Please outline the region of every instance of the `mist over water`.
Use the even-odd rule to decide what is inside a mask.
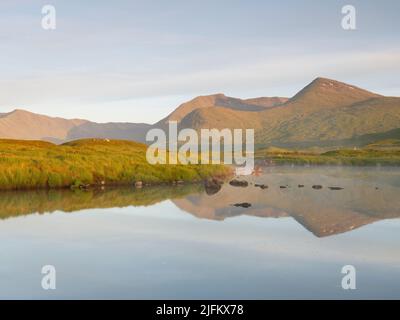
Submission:
[[[249,187],[235,187],[225,183],[220,190],[211,192],[200,185],[141,188],[107,188],[103,190],[74,191],[64,190],[43,190],[0,193],[0,254],[2,261],[0,268],[0,298],[156,298],[214,299],[313,298],[400,298],[400,196],[400,168],[311,167],[267,167],[257,176],[242,178],[249,182]],[[41,286],[41,267],[50,264],[57,269],[57,290],[44,291]],[[354,265],[357,271],[357,290],[343,290],[341,268],[345,265]],[[241,203],[251,203],[249,208],[233,206]],[[323,189],[313,189],[312,185],[321,185]],[[344,189],[334,191],[328,187],[339,187]],[[265,185],[263,189],[255,185]]]

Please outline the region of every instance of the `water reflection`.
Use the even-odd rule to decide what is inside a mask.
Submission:
[[[57,211],[72,212],[86,209],[137,206],[150,206],[162,201],[169,199],[180,209],[200,219],[222,220],[241,215],[255,216],[262,218],[272,218],[291,217],[316,236],[323,237],[349,231],[379,220],[400,217],[400,170],[396,169],[328,168],[273,168],[264,170],[264,174],[246,178],[250,185],[245,188],[231,186],[226,183],[217,193],[209,192],[201,185],[188,185],[169,187],[150,187],[141,189],[129,188],[107,188],[103,190],[74,191],[66,190],[45,190],[10,192],[0,192],[0,218],[3,219],[35,213],[49,213]],[[234,203],[246,202],[251,204],[250,208],[235,207]],[[315,184],[323,185],[322,189],[318,190],[311,188]],[[263,184],[269,187],[264,189],[254,186],[258,184]],[[343,190],[332,190],[328,187],[341,187]]]

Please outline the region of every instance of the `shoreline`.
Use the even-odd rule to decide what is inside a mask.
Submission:
[[[353,167],[368,168],[383,167],[387,167],[400,168],[400,161],[393,162],[378,161],[371,163],[363,164],[361,160],[359,163],[351,163],[351,161],[343,163],[338,163],[334,161],[330,162],[331,161],[322,161],[317,163],[313,162],[302,161],[294,160],[288,160],[286,159],[281,161],[277,161],[277,163],[273,164],[263,164],[262,161],[264,160],[256,159],[254,164],[264,167],[274,168],[275,167],[295,166],[308,167],[321,167],[325,166],[340,167]]]
[[[121,181],[122,182],[114,182],[102,184],[94,183],[96,184],[78,185],[80,186],[69,185],[52,187],[46,186],[27,187],[11,188],[0,188],[0,193],[10,192],[25,191],[49,191],[53,190],[68,191],[101,191],[106,189],[121,188],[130,188],[139,190],[142,189],[164,187],[181,187],[195,185],[206,185],[211,181],[227,182],[234,176],[233,173],[223,177],[218,175],[216,176],[209,177],[203,180],[187,181],[180,180],[176,181],[164,182],[154,182],[150,183],[142,182],[142,186],[137,186],[135,182],[134,183]]]
[[[400,167],[400,150],[374,150],[366,149],[356,150],[340,149],[338,150],[330,151],[323,153],[317,153],[293,151],[275,152],[271,152],[260,150],[255,153],[255,162],[273,165],[291,164],[308,165],[326,165],[349,166],[359,166],[363,167],[382,166],[393,166]]]
[[[203,186],[212,188],[225,183],[229,183],[229,180],[234,179],[246,179],[247,176],[241,175],[236,177],[233,167],[227,165],[223,168],[228,168],[223,175],[218,174],[197,180],[177,180],[154,182],[138,181],[134,182],[120,181],[113,181],[102,183],[96,183],[76,185],[52,186],[34,186],[11,188],[10,187],[4,188],[0,187],[0,193],[23,191],[49,191],[53,190],[68,191],[102,191],[106,189],[120,188],[143,189],[166,187]],[[338,164],[322,163],[318,164],[298,163],[293,163],[289,162],[285,163],[280,163],[273,165],[264,165],[256,160],[255,167],[263,169],[275,169],[279,170],[279,168],[285,169],[294,167],[308,169],[330,167],[348,169],[353,168],[378,169],[383,166],[386,169],[400,169],[400,165],[383,165],[379,164],[371,165],[360,165]]]

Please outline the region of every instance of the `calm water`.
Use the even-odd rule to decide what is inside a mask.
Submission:
[[[60,191],[9,192],[0,193],[0,298],[142,298],[164,299],[169,298],[201,299],[334,298],[352,299],[365,298],[400,298],[400,169],[374,168],[298,168],[283,167],[265,169],[262,175],[245,178],[251,183],[246,189],[225,185],[217,193],[209,194],[200,186],[188,186],[134,190],[129,188],[82,192]],[[41,286],[41,269],[43,265],[53,265],[56,269],[56,290],[43,290]],[[345,265],[353,265],[356,269],[356,290],[343,290],[341,268]],[[253,204],[250,208],[237,208],[232,204],[246,202]],[[255,188],[254,183],[268,184],[268,189]],[[310,188],[314,184],[323,185],[321,191]],[[342,187],[344,190],[329,190],[329,186]]]

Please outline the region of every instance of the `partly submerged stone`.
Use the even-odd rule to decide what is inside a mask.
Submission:
[[[258,187],[262,189],[267,189],[268,187],[268,185],[262,184],[255,184],[255,187]]]
[[[136,181],[134,185],[135,185],[136,188],[142,188],[143,184],[143,182],[141,181]]]
[[[247,208],[251,207],[251,204],[246,202],[242,203],[237,203],[233,205],[236,207],[240,207]]]
[[[234,179],[235,180],[232,180],[228,183],[232,186],[242,187],[246,187],[248,186],[248,182],[247,181]]]
[[[218,193],[221,188],[223,184],[223,181],[214,178],[212,179],[206,180],[204,183],[206,193],[209,195],[212,195]]]

